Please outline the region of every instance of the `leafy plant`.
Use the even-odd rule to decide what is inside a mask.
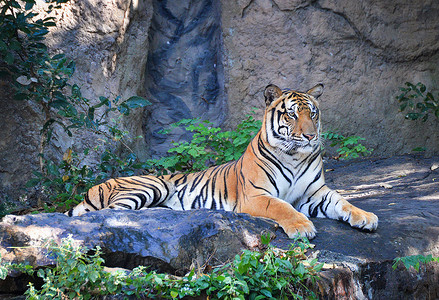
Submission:
[[[34,11],[35,0],[16,1],[12,0],[0,0],[2,7],[0,11],[0,75],[11,82],[15,100],[32,101],[40,107],[44,118],[40,137],[39,158],[40,170],[34,172],[35,177],[27,185],[41,188],[55,207],[46,206],[46,210],[63,209],[78,201],[82,192],[102,180],[117,175],[133,174],[131,168],[137,159],[128,145],[129,133],[121,128],[122,118],[128,116],[132,110],[151,104],[146,100],[135,95],[123,101],[119,96],[112,100],[102,96],[95,100],[84,98],[78,84],[71,84],[70,80],[75,71],[75,63],[67,58],[63,53],[51,54],[44,42],[50,28],[56,26],[56,19],[50,16],[52,10],[59,8],[69,0],[46,0],[44,18]],[[55,126],[60,126],[70,138],[86,131],[96,136],[99,146],[91,151],[101,154],[101,160],[98,164],[98,171],[84,163],[85,158],[91,153],[89,149],[81,153],[77,153],[69,149],[62,160],[53,159],[47,153]],[[130,154],[122,156],[120,148],[125,148]]]
[[[46,172],[33,171],[35,177],[28,181],[26,187],[37,187],[41,189],[43,193],[46,193],[49,201],[44,203],[44,208],[46,212],[65,211],[72,206],[77,204],[83,200],[83,193],[97,183],[101,178],[95,174],[89,166],[83,164],[78,154],[69,148],[63,157],[62,161],[58,164],[51,160],[43,158],[46,168]]]
[[[420,119],[424,122],[427,120],[430,114],[434,116],[439,120],[439,100],[434,98],[433,94],[427,91],[426,87],[423,83],[419,82],[415,85],[407,81],[405,84],[406,87],[402,87],[399,89],[403,92],[395,98],[400,102],[400,112],[408,111],[405,115],[405,119],[416,120]]]
[[[206,295],[211,298],[218,299],[317,299],[317,296],[309,287],[314,285],[318,279],[318,271],[324,266],[315,260],[308,261],[305,253],[311,246],[307,240],[296,240],[287,251],[274,248],[268,244],[265,252],[246,251],[236,256],[233,262],[214,269],[210,274],[197,273],[194,269],[184,277],[179,277],[148,271],[146,267],[141,266],[137,267],[130,272],[107,272],[104,268],[100,248],[96,247],[91,255],[86,247],[74,246],[74,242],[70,237],[62,240],[60,247],[54,241],[48,245],[49,254],[56,259],[56,266],[37,270],[36,275],[45,281],[40,290],[36,289],[31,283],[26,293],[27,299],[89,299],[104,295],[112,295],[117,294],[134,295],[139,298],[181,299],[188,296],[195,296]],[[0,264],[0,279],[4,279],[10,269],[16,269],[33,275],[35,271],[30,265]],[[268,243],[269,238],[264,242]]]
[[[2,262],[2,258],[0,253],[0,280],[5,280],[9,272],[13,270],[32,275],[34,274],[34,270],[32,266],[24,264],[19,264],[7,262]]]
[[[120,129],[121,120],[123,116],[129,116],[130,110],[150,104],[145,99],[138,97],[132,97],[118,104],[118,97],[113,101],[101,96],[99,104],[91,105],[89,100],[79,97],[79,91],[74,95],[75,100],[61,106],[55,117],[59,119],[58,121],[52,118],[46,123],[43,129],[51,122],[62,124],[67,133],[72,137],[72,129],[89,131],[98,137],[100,144],[93,149],[85,149],[81,155],[69,148],[65,154],[59,164],[46,157],[44,153],[40,153],[40,159],[44,168],[40,171],[34,171],[35,177],[27,183],[27,187],[40,187],[48,194],[52,207],[46,206],[46,211],[64,210],[81,201],[83,193],[92,186],[112,177],[133,175],[137,158],[125,142],[129,132]],[[101,155],[95,169],[83,162],[91,152]],[[119,145],[123,145],[130,151],[124,156],[119,149]],[[106,108],[98,114],[94,112],[101,107]],[[50,129],[46,138],[50,141],[52,130]],[[118,118],[112,118],[108,121],[110,113]],[[69,97],[65,99],[73,100]]]
[[[48,158],[45,162],[46,168],[46,173],[35,171],[33,173],[35,177],[27,182],[27,187],[38,187],[48,196],[48,200],[44,205],[45,212],[51,212],[58,211],[63,212],[74,206],[82,201],[85,192],[95,185],[110,178],[124,176],[132,176],[143,165],[137,161],[137,156],[133,153],[129,153],[125,155],[114,153],[109,148],[102,151],[98,145],[95,149],[85,149],[82,156],[75,152],[70,148],[66,151],[61,162],[58,164]],[[88,157],[90,151],[97,152],[102,152],[99,162],[93,169],[83,161]]]
[[[238,125],[236,130],[227,131],[223,131],[218,127],[214,127],[212,123],[208,121],[202,121],[198,119],[184,119],[172,125],[172,127],[183,127],[185,130],[193,133],[192,141],[177,142],[173,143],[174,147],[168,150],[169,156],[156,160],[150,160],[149,164],[160,172],[174,171],[192,172],[199,171],[208,168],[209,166],[222,164],[229,161],[237,160],[243,153],[254,136],[261,127],[262,122],[254,119],[252,115],[247,115],[245,119]],[[166,134],[170,131],[162,131]]]
[[[310,268],[303,264],[305,250],[310,247],[308,241],[304,242],[296,241],[296,245],[287,251],[282,251],[269,246],[266,251],[262,253],[248,250],[244,250],[242,254],[236,256],[233,262],[229,267],[231,272],[219,272],[218,277],[211,276],[211,288],[206,292],[209,296],[212,286],[216,296],[220,299],[289,299],[290,296],[295,299],[305,297],[309,299],[316,298],[316,295],[307,288],[306,283],[314,283],[317,279],[317,272],[322,268],[323,264],[318,264],[316,259],[309,262]]]
[[[358,141],[364,140],[366,139],[356,136],[350,136],[346,137],[340,134],[336,133],[330,131],[322,133],[322,138],[331,142],[330,146],[333,147],[337,146],[338,147],[337,151],[339,155],[338,158],[341,159],[353,159],[358,158],[361,156],[365,156],[370,155],[373,150],[367,148]]]
[[[4,216],[12,212],[16,207],[17,206],[13,203],[8,201],[4,201],[0,203],[0,219]]]
[[[72,239],[64,239],[60,247],[54,241],[49,245],[50,255],[54,256],[56,260],[56,265],[52,268],[38,269],[37,276],[43,279],[44,283],[38,292],[31,283],[26,293],[28,299],[89,299],[95,296],[120,292],[122,285],[120,278],[124,275],[118,272],[114,273],[105,272],[103,264],[104,260],[100,257],[101,253],[100,247],[95,248],[94,254],[90,255],[86,254],[87,248],[79,246],[74,246]]]
[[[394,259],[394,262],[392,266],[393,270],[397,269],[398,264],[403,264],[408,271],[412,266],[416,271],[419,271],[420,266],[420,262],[425,264],[430,262],[434,262],[434,261],[439,263],[439,257],[433,257],[431,254],[426,256],[422,255],[417,255],[402,257],[398,257]]]

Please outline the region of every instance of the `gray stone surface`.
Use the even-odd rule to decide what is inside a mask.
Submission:
[[[439,156],[428,159],[415,156],[397,156],[389,159],[369,159],[351,162],[326,163],[325,167],[326,171],[327,184],[337,190],[352,203],[365,210],[374,212],[379,218],[378,230],[373,233],[367,233],[352,229],[346,224],[325,219],[314,219],[318,235],[312,242],[317,245],[317,249],[327,250],[372,261],[390,260],[396,257],[419,254],[432,254],[439,257],[439,169],[435,169],[439,164]]]
[[[12,100],[12,95],[4,97],[0,97],[0,105],[3,116],[0,125],[0,211],[25,207],[35,203],[31,203],[29,197],[32,192],[23,190],[25,182],[31,178],[32,174],[32,170],[38,169],[39,138],[34,138],[39,135],[39,128],[37,124],[43,121],[36,107],[26,102]],[[9,88],[0,82],[0,95],[7,91],[9,92]]]
[[[276,227],[274,222],[245,215],[238,215],[231,212],[207,210],[179,211],[157,208],[143,211],[119,211],[105,210],[71,218],[61,213],[17,216],[11,215],[4,217],[0,223],[0,254],[3,261],[28,263],[34,266],[46,266],[54,263],[53,258],[48,258],[43,247],[49,239],[58,242],[70,235],[76,244],[84,245],[91,249],[98,245],[102,248],[107,266],[131,269],[139,265],[151,266],[155,270],[181,275],[193,268],[199,268],[207,263],[214,266],[223,264],[231,259],[243,249],[257,249],[261,246],[259,239],[262,232],[274,231]],[[17,292],[17,290],[8,290],[12,287],[20,290],[17,281],[22,282],[20,277],[12,284],[8,281],[0,282],[0,292]]]
[[[225,54],[224,65],[230,115],[227,121],[228,126],[233,126],[240,122],[243,113],[249,113],[252,107],[263,108],[263,90],[267,84],[272,83],[284,88],[298,89],[304,91],[320,82],[325,85],[324,94],[319,99],[321,106],[323,130],[331,130],[347,135],[358,135],[366,138],[366,144],[374,149],[377,155],[391,155],[407,153],[416,147],[424,146],[432,153],[439,153],[438,121],[431,120],[426,123],[409,122],[398,112],[399,106],[395,98],[406,81],[416,82],[421,81],[436,92],[439,85],[439,75],[437,67],[439,60],[439,17],[439,1],[351,1],[347,0],[327,1],[290,1],[250,0],[245,1],[224,1],[222,19]]]

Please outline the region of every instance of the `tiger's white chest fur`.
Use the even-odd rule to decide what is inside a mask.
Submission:
[[[325,185],[322,160],[319,150],[314,152],[306,154],[302,153],[298,153],[290,156],[280,153],[279,156],[284,162],[284,164],[291,173],[278,169],[276,175],[279,192],[278,198],[282,199],[297,208],[311,196],[320,188]],[[289,174],[291,175],[287,178],[283,175]]]

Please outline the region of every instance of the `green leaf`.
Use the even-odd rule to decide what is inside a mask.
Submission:
[[[50,106],[54,108],[58,108],[57,109],[69,106],[69,103],[67,101],[63,100],[59,99],[61,100],[55,100],[49,103]]]
[[[89,273],[89,277],[92,282],[96,282],[96,281],[100,276],[98,272],[97,271],[93,271]]]
[[[28,188],[37,186],[40,182],[41,180],[38,178],[34,178],[30,179],[30,180],[26,182],[25,186],[28,187]]]
[[[144,107],[148,105],[151,105],[151,102],[139,96],[133,96],[131,97],[125,101],[124,102],[128,107],[132,109],[135,108]]]
[[[124,102],[120,104],[117,108],[120,113],[124,115],[128,115],[130,111],[129,106],[125,103]]]
[[[271,292],[265,289],[262,289],[260,292],[265,296],[269,298],[272,298],[272,296]]]
[[[33,7],[35,3],[35,1],[31,0],[26,0],[25,9],[26,10],[31,10]]]
[[[57,54],[53,56],[52,59],[53,60],[58,60],[66,57],[65,56],[64,54],[63,54]]]
[[[175,291],[171,291],[170,294],[172,298],[177,298],[179,294],[177,294],[179,293]]]
[[[7,64],[12,65],[14,62],[14,57],[12,53],[10,52],[9,52],[5,55],[4,60]]]
[[[3,40],[0,40],[0,51],[3,51],[8,49],[7,45],[6,44]]]
[[[55,119],[51,119],[53,118],[50,119],[44,123],[46,124],[43,125],[43,127],[40,132],[40,133],[44,133],[48,128],[49,127],[55,122]]]
[[[27,100],[29,96],[28,94],[24,93],[18,93],[14,94],[14,99],[17,100],[21,101],[22,100]]]
[[[412,150],[412,151],[417,152],[421,152],[426,151],[426,148],[424,147],[417,147],[413,149]]]
[[[268,231],[266,234],[262,234],[261,237],[261,243],[264,245],[268,245],[270,243],[271,239],[270,233]]]
[[[16,40],[12,40],[11,42],[10,40],[9,49],[14,50],[16,51],[21,49],[21,43]]]
[[[46,22],[45,21],[44,26],[49,27],[56,27],[56,23],[54,22]]]
[[[90,107],[88,110],[88,115],[87,115],[90,120],[93,121],[94,119],[94,115],[95,109],[94,107]]]
[[[15,8],[20,9],[21,9],[21,8],[20,4],[16,1],[10,1],[10,5]]]

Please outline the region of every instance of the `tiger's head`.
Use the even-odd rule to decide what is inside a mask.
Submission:
[[[263,125],[266,132],[266,138],[269,145],[288,154],[298,153],[308,153],[316,151],[320,146],[320,114],[317,99],[323,92],[323,85],[320,83],[306,92],[301,92],[290,90],[282,90],[278,87],[274,85],[268,85],[265,89],[264,93],[266,105],[266,111]]]

